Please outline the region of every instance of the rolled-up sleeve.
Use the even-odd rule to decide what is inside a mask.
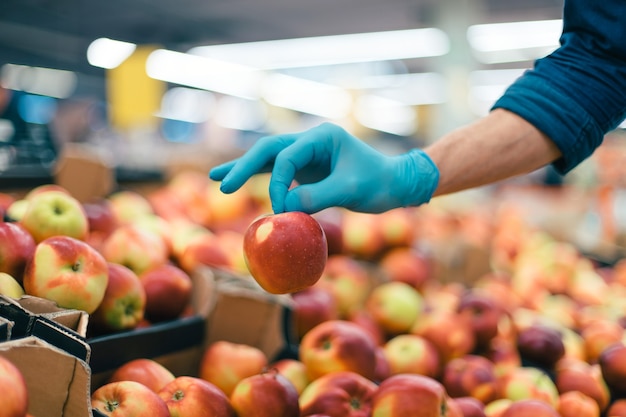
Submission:
[[[565,0],[563,19],[564,24],[560,47],[552,54],[537,61],[533,69],[527,71],[509,87],[501,98],[494,104],[493,108],[503,108],[517,114],[531,123],[550,138],[561,151],[562,157],[553,163],[556,170],[564,174],[591,155],[602,142],[605,134],[614,129],[626,118],[626,1],[620,0],[591,1],[587,0]]]

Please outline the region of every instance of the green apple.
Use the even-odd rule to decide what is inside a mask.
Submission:
[[[423,307],[423,298],[420,292],[410,285],[399,281],[391,281],[379,285],[373,289],[366,302],[366,308],[379,325],[389,334],[394,335],[404,333],[408,333],[419,316]]]
[[[88,236],[89,224],[87,216],[81,203],[76,199],[70,195],[61,191],[53,190],[39,193],[28,199],[28,205],[20,221],[24,228],[32,235],[36,242],[40,242],[52,236],[64,235],[81,240],[85,240]]]

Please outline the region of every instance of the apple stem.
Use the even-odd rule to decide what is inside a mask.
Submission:
[[[119,406],[119,401],[115,400],[111,400],[106,402],[106,411],[112,412],[116,410]]]

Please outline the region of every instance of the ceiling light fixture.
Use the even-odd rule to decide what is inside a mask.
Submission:
[[[136,50],[136,44],[105,38],[100,38],[93,41],[89,46],[87,50],[87,58],[89,63],[94,66],[109,69],[115,68],[123,62]]]

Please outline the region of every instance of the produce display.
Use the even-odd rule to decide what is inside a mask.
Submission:
[[[523,214],[507,205],[485,204],[480,212],[444,210],[435,204],[371,215],[331,209],[317,214],[271,215],[264,177],[257,178],[233,195],[222,195],[204,173],[183,172],[149,193],[120,190],[100,201],[79,203],[68,191],[54,185],[42,186],[20,197],[1,196],[4,222],[0,223],[0,293],[10,297],[33,296],[54,300],[60,307],[89,312],[88,335],[106,335],[176,320],[189,315],[194,271],[201,266],[226,271],[259,286],[259,290],[290,296],[298,346],[295,357],[270,357],[257,346],[221,340],[205,347],[195,373],[175,374],[153,357],[133,360],[115,369],[104,384],[93,387],[91,406],[104,415],[116,416],[401,417],[620,417],[626,415],[626,260],[606,266],[585,256],[572,244],[558,239],[528,223]],[[27,401],[38,401],[22,389],[18,371],[0,357],[0,394],[16,390],[13,415],[25,417]],[[268,269],[273,256],[284,257],[278,270]],[[476,253],[488,262],[476,269]],[[262,246],[264,239],[276,239],[269,249]]]

